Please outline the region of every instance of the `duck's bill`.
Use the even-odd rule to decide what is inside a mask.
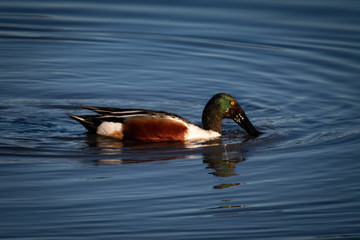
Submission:
[[[234,118],[233,119],[236,123],[240,125],[247,133],[255,137],[259,135],[262,132],[257,131],[248,118],[245,113],[246,112],[242,112],[242,113],[238,115]]]

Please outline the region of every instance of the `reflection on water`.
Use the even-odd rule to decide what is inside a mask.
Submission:
[[[239,163],[245,160],[242,155],[242,143],[233,143],[223,144],[221,139],[207,141],[177,142],[149,143],[142,143],[130,141],[122,141],[94,134],[88,134],[86,138],[86,142],[89,147],[96,148],[101,159],[94,160],[96,164],[103,165],[131,164],[136,163],[142,163],[154,161],[166,161],[180,159],[189,159],[194,158],[194,155],[202,154],[203,162],[207,164],[207,168],[210,168],[214,170],[211,174],[221,177],[228,177],[236,175],[235,166]],[[223,188],[240,184],[235,183],[230,185],[226,184],[214,188]]]
[[[245,184],[243,183],[224,183],[222,184],[221,184],[214,186],[214,189],[222,189],[231,187]]]
[[[212,173],[213,175],[223,177],[227,177],[236,175],[235,168],[237,163],[241,162],[245,160],[242,156],[241,143],[233,143],[231,144],[220,144],[217,146],[205,148],[202,149],[203,159],[204,163],[208,163],[208,168],[215,169]]]

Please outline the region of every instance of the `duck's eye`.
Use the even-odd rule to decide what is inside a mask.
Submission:
[[[235,103],[236,102],[232,101],[229,103],[233,106]]]

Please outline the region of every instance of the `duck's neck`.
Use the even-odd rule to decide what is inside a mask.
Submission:
[[[214,109],[209,110],[211,109],[209,107],[205,107],[204,112],[203,110],[202,118],[203,128],[206,130],[210,130],[218,132],[220,135],[222,131],[222,122],[223,118],[219,113],[218,111],[214,111]]]

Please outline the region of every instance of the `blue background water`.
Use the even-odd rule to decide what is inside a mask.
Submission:
[[[0,2],[0,192],[0,238],[8,239],[360,239],[360,156],[359,152],[360,132],[360,5],[358,1],[103,1],[15,1]],[[265,133],[255,139],[244,139],[244,131],[231,121],[224,121],[221,141],[204,143],[124,144],[115,140],[90,135],[78,124],[67,117],[66,113],[87,113],[77,107],[81,104],[152,109],[174,112],[200,125],[202,110],[208,99],[217,92],[227,92],[236,97],[255,126]]]

